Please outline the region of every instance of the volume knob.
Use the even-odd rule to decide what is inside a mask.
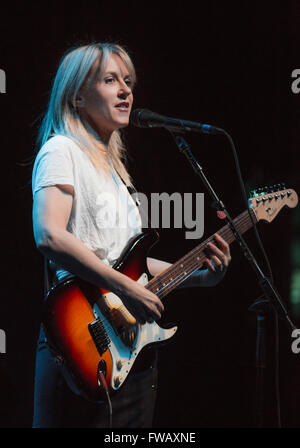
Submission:
[[[116,376],[114,379],[114,383],[115,387],[119,387],[122,381],[122,377],[120,376]]]
[[[123,361],[120,359],[119,359],[116,364],[117,369],[120,370],[121,370],[123,365]]]

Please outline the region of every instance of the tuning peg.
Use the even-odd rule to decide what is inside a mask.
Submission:
[[[268,187],[265,186],[265,187],[260,188],[260,195],[264,195],[267,194],[268,190]]]
[[[254,189],[250,191],[250,197],[253,198],[254,198],[260,195],[260,191],[259,190],[261,189]]]
[[[285,189],[286,184],[284,183],[278,183],[277,186],[277,191]]]

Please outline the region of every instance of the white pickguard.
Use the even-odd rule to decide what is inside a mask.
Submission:
[[[93,309],[95,317],[99,317],[110,339],[109,348],[112,359],[112,374],[111,387],[115,390],[119,389],[125,380],[142,348],[151,343],[163,341],[172,337],[177,332],[177,326],[167,329],[159,327],[156,322],[143,324],[143,325],[136,323],[137,332],[134,340],[132,346],[128,347],[117,333],[110,323],[103,315],[97,304],[94,304]],[[108,293],[102,297],[106,301],[111,305],[122,305],[122,301],[113,293]],[[144,285],[148,283],[148,278],[145,273],[139,278],[138,282]]]

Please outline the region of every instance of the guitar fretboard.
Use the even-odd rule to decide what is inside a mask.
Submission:
[[[164,271],[153,278],[145,287],[162,299],[165,296],[189,277],[194,272],[202,266],[206,257],[205,250],[206,245],[214,240],[214,236],[212,236],[197,246],[195,248]],[[252,220],[249,214],[248,209],[234,219],[233,221],[239,234],[242,234],[252,227],[257,221],[255,214],[251,208],[250,211],[252,218]],[[216,232],[229,244],[233,242],[235,238],[228,224]]]

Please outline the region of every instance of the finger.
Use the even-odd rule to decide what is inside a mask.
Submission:
[[[214,272],[215,272],[215,268],[211,261],[207,258],[204,261],[204,263],[208,268],[210,270]]]
[[[213,255],[211,259],[214,264],[216,268],[222,272],[223,270],[223,268],[227,268],[228,264],[225,258],[225,261],[220,260],[218,257],[214,256]]]
[[[212,256],[211,259],[211,260],[215,266],[219,268],[219,267],[223,266],[224,262],[221,260],[216,256]]]
[[[156,320],[156,319],[160,319],[161,317],[161,313],[158,308],[154,307],[149,310],[150,314],[150,318],[151,317]]]
[[[140,314],[133,311],[130,311],[131,313],[135,318],[138,323],[142,325],[146,323],[146,317],[144,317]]]
[[[161,318],[161,314],[158,307],[157,307],[155,302],[147,302],[144,306],[145,311],[146,315],[146,320],[148,321],[149,318],[156,320]]]
[[[230,248],[228,244],[219,234],[215,234],[214,237],[219,246],[223,251],[224,252],[229,255],[230,251]]]
[[[164,310],[164,306],[160,300],[161,299],[158,299],[156,305],[156,306],[160,313],[162,313]]]
[[[157,320],[161,318],[161,312],[162,312],[164,308],[161,302],[158,297],[154,294],[151,293],[151,297],[149,299],[149,296],[145,302],[139,304],[139,308],[142,310],[139,312],[140,318],[142,318],[144,323],[150,319],[155,320]]]
[[[210,259],[212,255],[216,255],[222,262],[227,267],[231,259],[230,252],[228,255],[225,248],[224,251],[223,251],[217,247],[212,243],[208,243],[208,249],[211,250],[212,254],[210,254]]]
[[[134,307],[130,304],[127,305],[127,307],[130,313],[135,317],[139,324],[145,324],[145,323],[147,319],[147,314],[145,308],[136,303]]]
[[[159,298],[156,294],[152,294],[154,295],[151,295],[151,302],[157,310],[161,313],[164,311],[164,306]]]
[[[135,313],[135,316],[139,324],[143,324],[142,325],[146,323],[147,319],[147,317],[146,313],[144,313],[138,312],[140,313]]]
[[[211,258],[212,255],[216,255],[217,256],[221,259],[222,259],[226,256],[225,255],[221,249],[220,249],[214,244],[210,242],[210,243],[207,244],[207,248],[209,252],[208,251],[208,256]]]

